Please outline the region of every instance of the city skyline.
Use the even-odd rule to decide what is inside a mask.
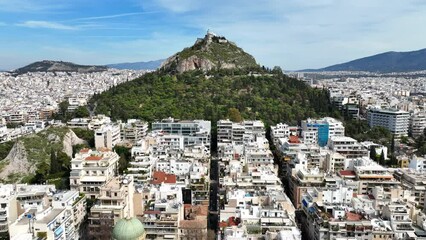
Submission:
[[[410,51],[424,48],[426,35],[418,31],[417,24],[426,20],[426,5],[420,1],[367,1],[345,2],[329,0],[312,1],[269,1],[261,4],[253,1],[212,2],[187,0],[177,2],[168,0],[154,1],[92,1],[88,3],[84,1],[58,1],[44,0],[35,2],[27,0],[12,1],[0,0],[0,22],[1,46],[0,69],[11,70],[42,59],[68,61],[80,64],[102,64],[156,60],[166,58],[190,45],[208,29],[235,42],[246,51],[254,56],[259,64],[271,67],[277,65],[287,70],[323,67],[387,51]]]

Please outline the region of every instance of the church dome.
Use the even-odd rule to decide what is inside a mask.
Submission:
[[[128,218],[124,219],[120,219],[116,224],[114,227],[113,232],[113,238],[116,240],[138,240],[145,232],[145,230],[143,224],[136,218]]]

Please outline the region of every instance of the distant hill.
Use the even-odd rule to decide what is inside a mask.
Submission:
[[[111,64],[107,64],[106,66],[111,68],[120,69],[139,70],[155,70],[160,67],[161,63],[165,61],[165,59],[161,59],[159,60],[143,62],[122,63]]]
[[[234,43],[222,36],[218,36],[212,33],[208,32],[204,38],[198,38],[193,46],[186,48],[170,57],[161,65],[160,70],[167,72],[175,72],[182,73],[191,70],[201,70],[206,71],[214,69],[234,69],[251,68],[249,67],[257,68],[258,66],[253,56],[245,52]]]
[[[30,72],[97,72],[106,71],[107,67],[103,66],[85,65],[80,65],[69,62],[57,61],[44,60],[42,61],[34,62],[24,67],[17,69],[11,72],[18,74],[24,74]]]
[[[314,70],[316,69],[302,70],[303,71],[357,71],[380,72],[384,73],[389,72],[406,72],[426,70],[426,49],[421,49],[421,50],[406,52],[387,52],[363,58],[357,59],[352,61],[323,68]]]

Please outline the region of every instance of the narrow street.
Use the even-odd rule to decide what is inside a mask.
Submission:
[[[213,157],[211,161],[210,174],[210,192],[209,209],[208,224],[208,228],[216,233],[217,233],[218,229],[219,213],[219,207],[218,203],[219,201],[218,194],[219,180],[219,176],[218,159],[214,158]]]

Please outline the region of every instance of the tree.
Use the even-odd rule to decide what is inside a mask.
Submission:
[[[370,149],[370,159],[375,160],[373,161],[377,161],[377,155],[376,150],[374,146],[371,146]]]
[[[90,112],[88,110],[86,106],[79,106],[73,113],[74,117],[79,118],[89,117],[90,116]]]
[[[128,165],[128,161],[127,161],[125,156],[124,153],[122,155],[121,153],[118,164],[119,169],[117,170],[119,170],[119,174],[123,174],[123,171],[124,173],[126,169],[127,170]]]
[[[57,159],[56,157],[56,153],[52,147],[50,155],[50,169],[49,173],[52,174],[54,174],[60,171],[61,165],[62,164],[59,164]]]
[[[382,149],[379,162],[381,166],[382,165],[385,165],[385,157],[384,150]]]
[[[242,119],[241,114],[239,110],[235,108],[229,108],[228,112],[228,116],[230,120],[230,121],[237,122],[242,122]]]

